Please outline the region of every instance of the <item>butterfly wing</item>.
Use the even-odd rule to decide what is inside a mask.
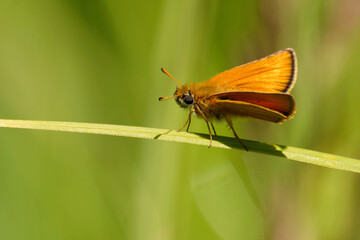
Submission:
[[[211,97],[214,97],[209,107],[214,110],[215,115],[220,115],[245,116],[273,122],[280,123],[290,118],[295,114],[296,110],[295,102],[293,97],[289,94],[279,93],[268,93],[246,92],[229,92],[225,93],[220,93]]]
[[[218,74],[206,82],[210,85],[220,85],[222,89],[217,89],[222,92],[229,91],[243,91],[256,92],[279,93],[289,93],[296,81],[297,65],[296,56],[294,50],[289,48],[277,52],[264,58],[239,66],[228,70]]]

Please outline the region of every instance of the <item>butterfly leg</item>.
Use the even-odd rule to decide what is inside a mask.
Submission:
[[[210,122],[213,130],[214,131],[214,135],[218,136],[217,135],[217,134],[215,130],[214,126],[212,122]]]
[[[190,125],[191,121],[191,117],[192,113],[196,110],[192,109],[191,109],[189,114],[188,117],[188,118],[185,123],[181,128],[177,130],[178,132],[181,131],[188,123],[187,129],[186,131],[188,132]]]
[[[209,149],[212,145],[212,134],[210,129],[209,122],[204,114],[201,110],[196,104],[195,107],[198,113],[200,113],[200,114],[203,118],[205,121],[207,125],[208,131],[209,131],[210,143],[208,147]],[[211,121],[210,123],[212,124]]]
[[[193,107],[190,111],[189,115],[189,119],[188,124],[186,131],[187,133],[189,130],[189,129],[191,122],[191,114],[196,111],[195,110]]]
[[[212,145],[212,135],[209,124],[209,121],[205,119],[209,133],[210,141],[210,143],[208,147],[209,149]]]
[[[232,123],[232,121],[225,116],[224,117],[232,131],[233,131],[233,133],[236,139],[239,141],[246,151],[248,151],[248,149],[245,145],[240,139],[234,129]]]
[[[191,117],[189,117],[189,119],[186,131],[187,133],[189,130],[189,129],[191,122]]]

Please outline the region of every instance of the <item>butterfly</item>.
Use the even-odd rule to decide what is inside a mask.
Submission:
[[[289,48],[277,52],[268,56],[243,65],[238,66],[218,74],[206,81],[199,83],[189,83],[182,85],[170,74],[163,67],[161,70],[179,84],[172,97],[160,97],[159,101],[174,98],[177,104],[182,108],[186,108],[190,111],[187,119],[184,125],[178,131],[182,130],[187,124],[187,131],[189,130],[192,114],[205,120],[209,132],[210,140],[209,148],[212,144],[212,134],[210,125],[216,136],[216,132],[213,123],[214,120],[225,120],[236,138],[246,150],[248,150],[237,134],[233,126],[232,119],[235,117],[249,117],[276,123],[281,123],[293,117],[296,111],[296,104],[294,98],[290,93],[296,81],[297,71],[297,61],[295,51]]]

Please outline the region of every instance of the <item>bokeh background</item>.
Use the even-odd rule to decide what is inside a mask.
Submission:
[[[179,129],[188,115],[172,101],[158,102],[158,96],[171,96],[177,84],[159,71],[163,66],[181,82],[200,82],[224,70],[270,54],[281,49],[292,47],[297,53],[299,69],[297,82],[293,91],[299,109],[294,118],[281,125],[239,118],[234,125],[242,138],[299,147],[360,159],[360,2],[356,0],[296,0],[255,1],[141,0],[137,1],[115,0],[19,0],[0,0],[0,104],[1,118],[12,119],[45,120],[116,124],[171,129]],[[360,239],[360,175],[295,162],[270,156],[149,140],[105,136],[13,129],[0,129],[0,239],[262,239]],[[194,119],[190,131],[207,133],[204,121]],[[215,123],[219,134],[232,136],[225,123]]]

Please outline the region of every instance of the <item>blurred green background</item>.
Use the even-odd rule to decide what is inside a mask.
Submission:
[[[158,102],[158,96],[171,96],[177,85],[159,70],[164,67],[181,82],[200,82],[224,70],[267,55],[290,46],[297,52],[299,69],[297,82],[293,91],[298,107],[295,118],[281,125],[246,119],[235,120],[235,127],[242,138],[300,147],[360,159],[360,30],[360,2],[356,0],[247,1],[141,0],[137,1],[113,0],[26,0],[0,0],[0,100],[1,118],[102,123],[173,129],[180,128],[188,115],[172,101]],[[0,239],[318,239],[360,239],[360,200],[359,175],[300,163],[269,156],[173,143],[105,136],[0,128]],[[207,133],[205,122],[194,119],[190,131]],[[219,134],[232,136],[225,123],[215,123]]]

